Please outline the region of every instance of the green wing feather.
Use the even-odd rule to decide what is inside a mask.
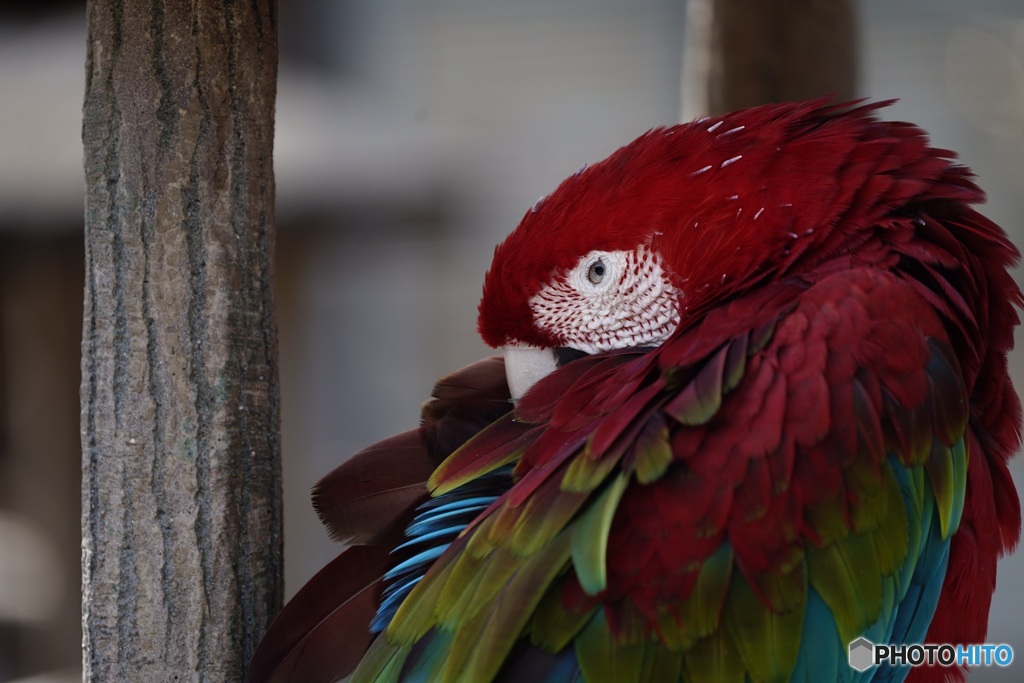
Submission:
[[[624,474],[618,474],[572,527],[572,559],[577,578],[585,592],[595,596],[606,588],[607,583],[606,560],[608,537],[614,515],[629,480]]]

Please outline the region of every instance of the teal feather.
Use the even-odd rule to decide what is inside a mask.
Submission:
[[[421,504],[405,532],[409,540],[391,551],[401,557],[402,553],[413,548],[420,549],[416,554],[401,561],[384,576],[388,584],[382,596],[380,605],[370,627],[371,632],[380,632],[386,629],[401,603],[423,577],[433,561],[437,559],[476,516],[498,498],[495,491],[503,491],[511,480],[512,467],[506,466],[487,474],[457,489]]]
[[[481,496],[462,500],[454,501],[445,505],[432,508],[427,508],[425,503],[420,509],[424,511],[416,516],[413,521],[406,530],[406,536],[415,537],[429,532],[439,524],[461,516],[467,513],[479,513],[495,500],[495,496]]]
[[[422,575],[414,575],[393,583],[382,594],[377,613],[370,625],[370,631],[376,633],[381,632],[387,627],[387,621],[384,615],[389,616],[395,612],[401,603],[423,577]]]
[[[447,543],[443,545],[432,547],[417,554],[405,561],[397,565],[386,574],[385,578],[389,579],[393,579],[402,575],[406,572],[420,566],[426,565],[439,557],[447,549],[448,545]]]
[[[813,587],[808,588],[800,650],[791,679],[792,683],[819,683],[823,681],[834,681],[838,683],[850,683],[854,672],[843,655],[843,647],[832,611]]]
[[[417,646],[419,652],[414,648],[405,664],[403,674],[402,683],[431,683],[438,680],[445,663],[454,638],[454,634],[437,631],[431,631]]]
[[[434,530],[429,533],[418,536],[398,546],[394,550],[396,551],[437,540],[443,537],[451,537],[458,534],[465,528],[465,524],[458,525]],[[401,573],[396,566],[385,578],[392,578],[392,572]]]
[[[949,556],[949,540],[941,537],[940,526],[937,518],[933,518],[927,529],[916,569],[907,592],[898,608],[891,638],[896,642],[923,642],[935,610],[942,587]]]

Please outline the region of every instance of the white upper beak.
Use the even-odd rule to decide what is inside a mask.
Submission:
[[[539,380],[557,368],[557,364],[554,349],[523,346],[510,346],[504,348],[504,353],[506,376],[512,399],[517,400]]]

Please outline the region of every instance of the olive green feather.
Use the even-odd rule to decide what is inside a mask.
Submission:
[[[733,641],[728,630],[723,628],[700,640],[692,647],[685,651],[683,661],[684,681],[713,681],[717,683],[744,683],[748,680],[739,649]]]
[[[531,642],[545,651],[553,653],[560,651],[568,645],[588,622],[597,608],[593,607],[580,611],[576,611],[562,604],[561,594],[562,582],[557,582],[548,589],[538,605],[531,624]]]
[[[706,559],[701,566],[696,582],[689,596],[679,604],[677,615],[666,614],[659,621],[660,632],[666,643],[675,648],[689,647],[692,643],[710,634],[719,626],[724,605],[734,569],[733,561],[734,557],[731,545],[724,542],[717,551]]]
[[[598,609],[578,636],[575,643],[576,656],[586,683],[620,683],[624,681],[640,681],[644,662],[645,642],[622,643],[618,641],[609,624],[603,609]]]
[[[465,651],[460,646],[464,644],[457,641],[453,644],[450,657],[467,656],[466,665],[461,670],[462,679],[452,678],[448,680],[484,681],[492,679],[500,668],[505,658],[524,631],[534,611],[547,589],[559,574],[565,570],[570,556],[571,548],[569,533],[565,532],[535,556],[523,561],[519,569],[481,615],[485,616],[481,629],[471,628],[460,629],[459,635],[466,635]]]
[[[628,476],[620,472],[605,488],[599,496],[573,525],[572,534],[572,558],[577,577],[585,592],[591,595],[596,595],[606,588],[607,578],[606,558],[609,533],[614,515],[629,480]]]
[[[582,452],[574,457],[561,480],[561,489],[567,492],[588,493],[594,490],[603,483],[620,462],[620,458],[607,455],[603,457],[591,451],[591,438]]]
[[[877,550],[871,533],[856,533],[847,536],[824,548],[810,547],[807,552],[807,562],[809,581],[832,611],[842,642],[849,642],[853,640],[878,618],[882,605],[882,577]]]
[[[932,487],[939,516],[941,536],[944,540],[957,529],[963,509],[968,458],[967,449],[963,438],[948,448],[940,440],[934,439],[931,453],[926,465],[927,473]]]
[[[718,352],[698,371],[696,375],[679,393],[675,398],[665,405],[664,412],[684,426],[698,426],[707,424],[720,408],[723,400],[723,375],[727,349],[723,348]]]
[[[351,683],[392,683],[397,681],[409,653],[409,648],[391,644],[384,638],[377,638],[366,652],[352,676]]]
[[[665,419],[659,414],[655,414],[639,434],[633,449],[634,470],[638,482],[642,484],[648,484],[660,478],[666,471],[673,458],[671,447],[669,441],[669,430]]]
[[[752,680],[762,682],[783,682],[789,679],[798,658],[806,598],[806,582],[802,565],[783,575],[770,577],[766,582],[762,576],[759,586],[769,585],[774,609],[756,594],[745,578],[738,571],[733,575],[722,623],[737,647],[744,665]]]

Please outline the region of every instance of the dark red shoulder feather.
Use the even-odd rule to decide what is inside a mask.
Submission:
[[[422,410],[421,427],[393,437],[361,450],[321,480],[313,490],[314,505],[332,537],[355,544],[323,569],[289,601],[260,644],[247,671],[246,683],[296,681],[332,681],[351,672],[372,639],[368,626],[378,606],[385,572],[395,561],[390,551],[399,543],[416,506],[429,497],[426,481],[435,468],[464,442],[511,410],[503,359],[491,356],[439,380]]]

